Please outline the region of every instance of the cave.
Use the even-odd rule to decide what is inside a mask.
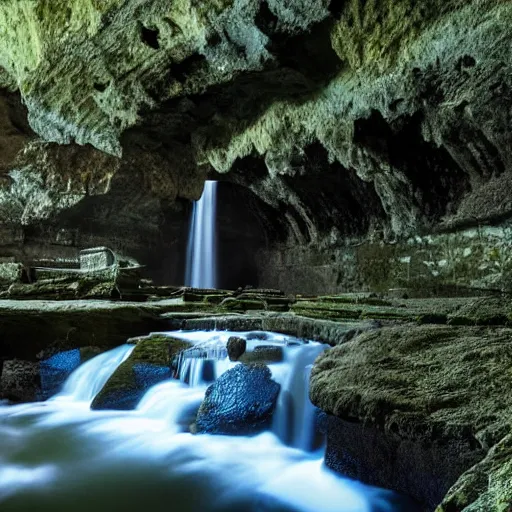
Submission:
[[[370,1],[360,0],[137,1],[77,2],[35,0],[0,4],[0,465],[0,511],[134,510],[190,512],[502,512],[512,509],[512,372],[512,58],[510,40],[512,3],[495,0]]]

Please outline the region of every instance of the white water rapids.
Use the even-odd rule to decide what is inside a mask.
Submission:
[[[166,381],[151,388],[142,399],[135,411],[90,411],[90,402],[119,365],[128,357],[134,347],[126,345],[100,355],[84,364],[70,376],[59,395],[45,402],[12,406],[0,405],[0,511],[5,512],[33,511],[64,512],[155,512],[374,512],[405,511],[392,493],[345,479],[324,468],[321,450],[313,450],[315,411],[308,398],[309,367],[324,347],[316,342],[286,347],[289,337],[267,333],[265,341],[248,341],[248,351],[258,344],[283,346],[284,361],[269,365],[274,379],[282,385],[271,430],[252,437],[209,435],[192,435],[188,429],[203,398],[208,384],[205,380],[205,360],[183,360],[180,374],[190,385],[177,380]],[[228,361],[223,352],[227,338],[235,333],[217,332],[171,333],[194,342],[206,352],[216,378],[236,364]]]

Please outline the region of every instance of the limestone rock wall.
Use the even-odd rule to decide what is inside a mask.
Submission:
[[[363,290],[387,292],[391,289],[400,289],[409,296],[457,294],[474,294],[482,291],[509,292],[512,288],[512,262],[510,258],[512,239],[510,221],[493,226],[484,226],[441,233],[410,237],[393,244],[378,241],[361,243],[358,239],[347,239],[341,244],[335,240],[324,240],[322,245],[306,246],[281,244],[269,249],[260,249],[257,258],[259,274],[259,284],[263,287],[275,286],[288,292],[301,291],[305,293],[320,294]]]
[[[300,247],[303,254],[328,252],[333,264],[348,243],[402,243],[410,237],[441,230],[455,231],[504,221],[511,215],[512,153],[512,86],[510,33],[512,4],[507,0],[435,1],[430,2],[338,0],[218,0],[208,3],[125,0],[93,1],[5,0],[0,6],[0,83],[3,98],[15,92],[24,104],[30,128],[0,108],[0,123],[9,138],[0,203],[2,228],[10,233],[21,225],[38,228],[42,220],[58,228],[92,209],[86,231],[107,238],[116,232],[139,232],[145,226],[158,237],[170,216],[182,221],[181,201],[199,198],[205,178],[222,176],[256,194],[273,212],[272,223],[281,226],[265,242],[264,248],[281,250],[284,231],[285,247]],[[45,142],[27,142],[34,130]]]

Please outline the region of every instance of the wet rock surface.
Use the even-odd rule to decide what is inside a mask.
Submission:
[[[91,405],[91,409],[102,410],[108,409],[123,410],[129,410],[134,409],[147,390],[152,386],[162,381],[172,378],[173,374],[171,367],[171,360],[181,352],[189,347],[189,343],[163,335],[152,335],[138,340],[135,348],[128,359],[120,365],[95,398]]]
[[[4,360],[0,366],[0,391],[2,399],[6,399],[13,402],[30,402],[38,400],[41,394],[41,380],[39,364],[38,362],[19,360]]]
[[[57,393],[67,378],[83,362],[81,355],[81,350],[75,349],[58,353],[45,360],[41,361],[40,365],[41,387],[41,399],[46,399]]]
[[[508,391],[511,387],[509,367],[511,363],[510,338],[512,331],[506,327],[489,327],[426,326],[391,327],[365,333],[327,352],[318,359],[311,377],[311,398],[314,404],[330,414],[326,460],[331,467],[374,484],[395,488],[414,497],[432,509],[439,503],[460,475],[484,458],[489,450],[498,444],[510,431],[509,415],[512,401]]]
[[[266,345],[258,345],[251,351],[246,352],[241,356],[240,360],[245,363],[254,363],[267,364],[279,362],[283,361],[284,358],[283,347],[278,346]]]
[[[231,361],[235,361],[239,360],[241,356],[245,353],[246,349],[247,342],[244,338],[236,337],[230,337],[227,342],[226,346],[228,355]]]
[[[259,432],[267,427],[271,419],[280,389],[280,385],[271,379],[271,373],[268,367],[261,365],[251,365],[239,364],[225,373],[213,384],[209,387],[197,415],[196,422],[197,433],[241,435],[254,434]]]
[[[327,465],[343,473],[374,484],[393,488],[416,498],[430,510],[440,503],[442,512],[451,512],[454,506],[461,510],[487,512],[494,500],[506,500],[510,458],[506,438],[509,433],[510,399],[507,390],[512,388],[509,378],[512,305],[506,297],[407,298],[363,293],[295,298],[289,312],[263,310],[240,314],[227,313],[215,297],[241,293],[152,287],[147,302],[97,301],[0,301],[3,351],[2,397],[20,402],[41,398],[41,378],[38,359],[50,359],[58,352],[80,348],[80,359],[127,341],[138,346],[97,397],[94,408],[133,409],[148,386],[176,375],[174,363],[184,356],[209,360],[209,352],[162,334],[134,337],[137,332],[206,329],[245,331],[249,348],[240,357],[243,362],[273,363],[282,359],[282,347],[266,343],[266,330],[322,341],[334,347],[319,359],[313,371],[311,393],[314,403],[329,414],[323,422],[328,438]],[[228,372],[212,386],[194,425],[198,432],[233,433],[256,433],[271,420],[279,385],[272,381],[267,367],[238,364],[234,376]],[[205,364],[204,381],[213,381],[213,366]],[[92,338],[100,348],[89,348]]]

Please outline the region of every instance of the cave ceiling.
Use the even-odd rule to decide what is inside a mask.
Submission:
[[[158,224],[162,209],[180,210],[180,201],[198,199],[207,176],[231,181],[249,188],[277,213],[296,242],[319,244],[352,236],[372,236],[389,240],[427,230],[444,229],[506,217],[512,212],[512,36],[512,2],[501,0],[432,0],[428,2],[360,0],[215,0],[208,2],[188,0],[72,0],[5,0],[0,6],[0,211],[3,223],[24,226],[57,219],[96,198],[103,198],[118,219]]]

